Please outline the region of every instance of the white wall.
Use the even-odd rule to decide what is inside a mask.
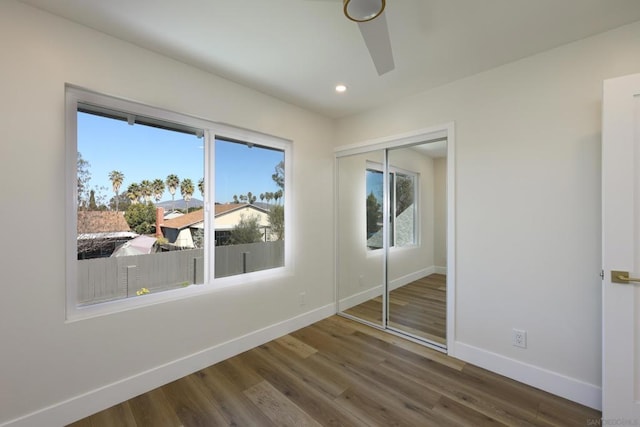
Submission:
[[[332,121],[156,54],[10,0],[0,1],[0,75],[1,181],[9,184],[3,186],[2,196],[7,203],[0,214],[6,244],[0,246],[2,296],[0,302],[0,424],[72,398],[14,425],[58,425],[139,392],[156,381],[167,380],[242,348],[235,339],[257,331],[258,338],[269,338],[261,329],[309,312],[313,315],[296,320],[302,322],[331,312],[334,298],[333,275],[334,249],[330,231],[333,227],[333,174],[333,151],[326,143],[335,137]],[[64,86],[66,82],[108,94],[293,140],[293,219],[287,224],[296,244],[293,275],[224,289],[196,297],[65,324],[65,217],[64,194],[65,170]],[[294,323],[286,323],[275,328],[283,334]],[[306,292],[306,305],[300,306],[299,292]]]
[[[456,143],[456,256],[457,279],[455,354],[497,370],[506,365],[503,372],[555,391],[565,385],[571,389],[564,394],[596,406],[601,382],[600,237],[600,169],[601,89],[603,79],[640,72],[640,22],[512,63],[400,101],[370,112],[339,121],[336,145],[344,145],[455,121]],[[522,349],[511,346],[512,327],[528,331],[528,349]],[[549,384],[537,384],[537,380],[547,374]]]
[[[447,184],[446,180],[447,172],[447,158],[438,158],[434,160],[434,232],[433,236],[434,240],[434,266],[440,267],[440,271],[447,267],[447,232]]]

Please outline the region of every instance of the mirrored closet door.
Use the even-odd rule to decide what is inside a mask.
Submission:
[[[337,155],[337,267],[338,311],[345,316],[422,341],[437,348],[446,349],[447,275],[447,138],[438,139],[353,154]]]
[[[337,241],[338,245],[337,274],[338,311],[383,328],[383,297],[385,281],[385,263],[383,247],[383,197],[382,176],[370,176],[368,172],[369,165],[381,165],[384,160],[384,150],[370,152],[337,158]]]

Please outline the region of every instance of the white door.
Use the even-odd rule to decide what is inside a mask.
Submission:
[[[602,156],[603,267],[604,271],[603,284],[603,419],[621,425],[640,425],[640,223],[640,74],[604,81]],[[639,278],[629,282],[628,278]]]

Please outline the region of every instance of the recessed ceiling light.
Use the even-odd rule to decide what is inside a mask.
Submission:
[[[347,89],[347,87],[343,84],[338,84],[335,88],[336,92],[341,93],[345,92]]]

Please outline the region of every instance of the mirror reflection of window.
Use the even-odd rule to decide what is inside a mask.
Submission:
[[[381,249],[383,245],[382,231],[383,225],[383,175],[381,171],[367,169],[366,174],[366,209],[367,245],[368,249]]]
[[[389,173],[389,194],[390,206],[389,237],[390,247],[400,247],[416,244],[416,210],[417,174],[410,172],[401,172],[396,170]],[[367,246],[369,250],[381,249],[383,245],[383,170],[368,168],[366,172],[366,208]]]

